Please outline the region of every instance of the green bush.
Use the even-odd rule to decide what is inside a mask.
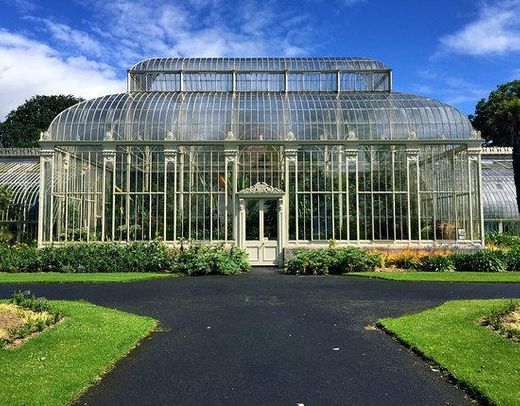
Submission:
[[[513,235],[509,234],[499,233],[494,233],[486,235],[486,242],[493,244],[500,247],[511,248],[520,248],[520,236]]]
[[[310,249],[303,249],[295,251],[293,257],[286,262],[286,274],[305,275],[315,275],[338,274],[349,272],[359,272],[372,271],[377,267],[381,265],[381,255],[375,252],[371,252],[357,247],[342,247],[344,248],[328,247],[330,248]]]
[[[196,245],[178,248],[171,248],[160,242],[138,242],[125,244],[105,243],[83,243],[58,246],[50,246],[42,248],[20,244],[12,247],[0,245],[0,272],[60,272],[64,273],[149,272],[181,272],[189,275],[212,274],[230,274],[247,271],[250,267],[245,251],[235,247],[227,248],[222,244]]]
[[[248,271],[250,267],[246,252],[234,246],[228,247],[223,244],[212,244],[208,245],[194,244],[187,246],[182,245],[176,252],[173,268],[176,272],[197,276],[218,274],[223,275],[229,275]]]
[[[451,272],[455,271],[455,267],[453,259],[450,255],[445,255],[433,254],[424,258],[421,263],[416,270],[423,272]]]
[[[382,265],[381,255],[377,252],[369,251],[356,247],[347,247],[343,248],[329,249],[329,254],[333,259],[328,273],[337,274],[355,272],[366,272],[376,270],[374,269]]]
[[[329,273],[329,268],[332,263],[332,259],[328,254],[328,249],[302,249],[294,252],[293,257],[288,260],[286,264],[286,268],[285,272],[288,274],[301,275],[325,275]]]
[[[505,255],[507,266],[507,270],[513,272],[520,272],[520,247],[516,247],[508,251]]]
[[[460,272],[503,272],[507,270],[506,254],[500,251],[485,249],[480,251],[469,253],[456,253],[452,255],[453,263],[454,261],[455,271]]]

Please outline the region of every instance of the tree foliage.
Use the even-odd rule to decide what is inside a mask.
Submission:
[[[13,198],[13,194],[10,188],[6,185],[0,185],[0,213],[6,210],[12,203]]]
[[[10,112],[4,122],[0,124],[0,145],[4,147],[37,147],[40,133],[47,130],[53,119],[61,112],[67,108],[84,100],[70,95],[63,95],[47,96],[37,95],[28,100],[23,104]]]
[[[482,132],[482,137],[488,142],[495,146],[513,146],[515,138],[518,134],[520,118],[520,80],[513,80],[513,81],[500,85],[493,91],[489,95],[487,99],[482,99],[477,103],[474,115],[470,116],[473,126]]]
[[[520,212],[520,80],[514,80],[498,86],[497,89],[491,92],[487,100],[483,99],[477,103],[475,115],[470,117],[475,128],[481,131],[483,137],[488,142],[496,146],[513,146],[513,163],[517,202],[518,207]]]

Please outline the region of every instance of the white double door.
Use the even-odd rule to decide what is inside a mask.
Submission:
[[[245,206],[245,245],[251,264],[256,265],[277,265],[279,252],[279,213],[279,204],[278,199],[246,199]]]

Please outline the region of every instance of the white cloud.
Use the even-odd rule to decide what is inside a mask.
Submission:
[[[65,24],[60,23],[47,19],[40,19],[45,25],[50,33],[56,40],[69,47],[73,47],[79,51],[92,55],[100,56],[105,54],[103,45],[87,33],[79,30],[74,29]]]
[[[444,73],[437,72],[431,69],[418,72],[419,76],[427,83],[417,83],[411,89],[419,94],[436,98],[451,105],[459,105],[468,102],[473,102],[483,97],[489,93],[489,89],[486,89],[476,84],[455,76]]]
[[[484,3],[476,20],[470,22],[457,32],[444,36],[440,40],[441,48],[441,52],[454,53],[477,56],[504,54],[510,52],[516,52],[520,51],[520,0],[505,0],[492,5]]]
[[[110,2],[103,0],[75,0],[79,7],[90,10],[90,14],[72,22],[46,15],[39,7],[37,16],[31,10],[32,0],[16,0],[19,11],[24,13],[23,19],[31,24],[29,37],[0,29],[0,120],[9,111],[33,95],[65,93],[87,98],[125,90],[124,80],[127,69],[142,58],[158,56],[301,56],[309,53],[308,45],[312,27],[309,17],[294,10],[289,10],[274,0],[266,0],[262,3],[252,0],[244,0],[237,5],[223,0],[191,0],[184,2],[156,0],[121,0]],[[35,40],[37,34],[41,39]]]
[[[114,71],[109,66],[95,62],[84,57],[75,57],[63,58],[53,49],[47,45],[30,39],[24,36],[0,29],[0,120],[5,117],[7,113],[34,95],[70,94],[87,98],[95,97],[106,94],[120,92],[125,90],[125,82],[116,78]]]
[[[366,2],[368,0],[342,0],[343,4],[347,6],[352,6],[357,5],[357,4]]]
[[[95,11],[93,20],[88,21],[91,31],[109,50],[106,54],[118,56],[117,62],[121,68],[126,68],[143,57],[156,56],[289,56],[306,54],[305,39],[309,32],[308,17],[284,9],[276,1],[266,1],[260,4],[255,1],[248,0],[241,2],[238,6],[219,0],[192,0],[181,5],[177,2],[168,3],[156,0],[122,0],[115,2],[109,2],[98,0],[86,1]],[[77,31],[62,25],[59,32],[54,25],[50,33],[56,38],[62,32]],[[80,40],[85,40],[84,36],[78,36]]]

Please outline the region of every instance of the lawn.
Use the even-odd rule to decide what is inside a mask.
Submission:
[[[51,272],[43,273],[0,273],[0,283],[76,283],[80,282],[82,283],[127,282],[139,281],[151,279],[168,278],[180,276],[180,274],[154,273],[125,272],[117,273],[65,273]]]
[[[349,273],[345,275],[351,275],[390,280],[401,281],[447,282],[490,282],[509,283],[513,282],[520,283],[520,272],[424,272],[402,271],[394,272],[367,272]]]
[[[64,312],[66,318],[59,324],[28,340],[23,346],[13,349],[0,349],[0,398],[2,404],[53,404],[58,405],[67,404],[74,400],[89,386],[93,384],[121,358],[137,345],[139,341],[152,332],[156,326],[156,321],[150,318],[101,307],[85,302],[51,301],[55,308]]]
[[[504,405],[518,404],[520,397],[520,345],[481,326],[475,321],[495,309],[506,306],[510,301],[505,299],[475,300],[451,301],[433,309],[393,319],[382,319],[378,324],[396,336],[400,340],[413,348],[449,372],[455,379],[472,392],[480,395],[489,402]]]

